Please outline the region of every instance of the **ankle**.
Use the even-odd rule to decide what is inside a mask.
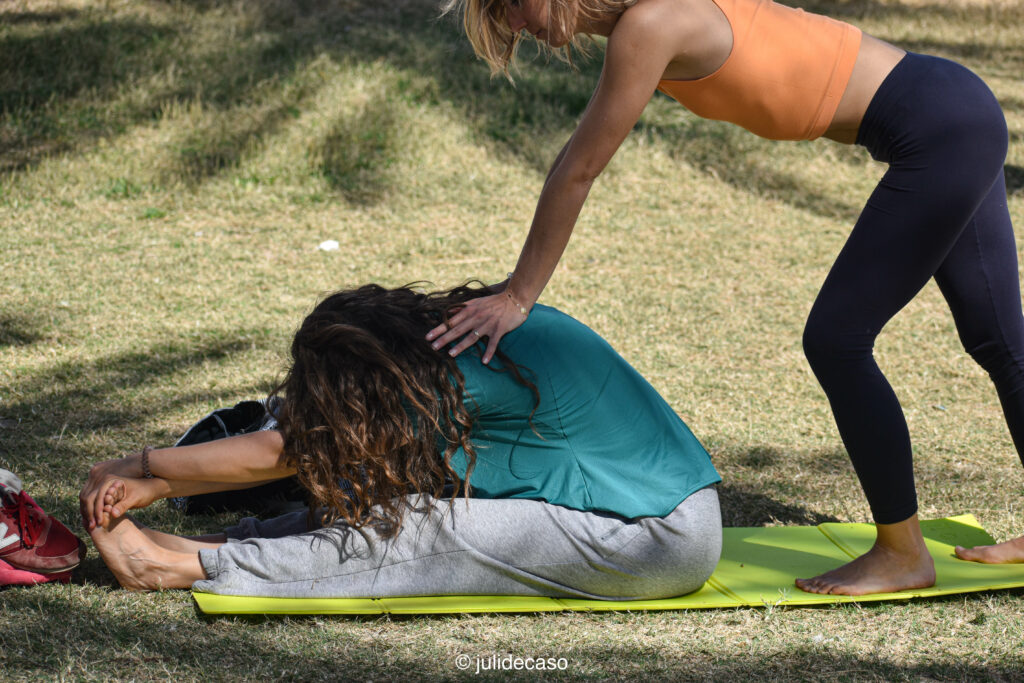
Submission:
[[[890,544],[877,539],[871,551],[892,560],[904,564],[914,565],[933,561],[931,555],[924,543]]]
[[[913,562],[930,561],[931,557],[921,531],[916,515],[902,522],[892,524],[876,524],[876,539],[872,550],[905,562]]]

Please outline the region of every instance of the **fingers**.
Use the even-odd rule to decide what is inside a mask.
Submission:
[[[79,500],[83,526],[86,531],[93,531],[100,523],[105,523],[109,515],[109,505],[105,503],[108,492],[118,498],[113,502],[119,502],[126,494],[124,482],[113,477],[125,478],[139,476],[137,459],[132,456],[95,463],[90,469],[88,478],[80,493]],[[120,484],[120,493],[113,492],[111,488]]]
[[[476,330],[471,330],[470,333],[465,335],[460,342],[453,347],[448,353],[453,357],[458,355],[463,351],[480,341],[482,334]]]
[[[92,514],[88,527],[91,531],[97,525],[105,526],[109,518],[109,508],[124,497],[124,483],[120,480],[111,480],[96,486],[90,494],[89,504]]]
[[[490,362],[497,350],[500,340],[506,333],[522,324],[525,318],[519,310],[511,307],[508,298],[499,294],[475,299],[468,302],[449,319],[448,323],[436,327],[428,333],[427,339],[432,341],[432,347],[437,351],[450,344],[455,344],[447,351],[453,358],[487,337],[487,346],[481,359],[485,364]]]
[[[432,341],[442,334],[448,330],[447,324],[443,323],[432,329],[427,333],[426,338],[428,341]],[[434,349],[439,348],[435,344]]]
[[[80,494],[80,512],[82,519],[83,526],[86,531],[90,531],[96,527],[95,502],[94,493],[95,487],[87,484]]]
[[[105,490],[103,486],[99,486],[94,493],[91,501],[92,511],[92,520],[90,528],[95,528],[97,525],[104,526],[104,520],[106,516],[103,509],[104,499],[104,494]]]
[[[474,301],[471,301],[455,310],[446,322],[442,323],[428,332],[426,339],[429,341],[434,341],[433,348],[438,349],[452,340],[442,341],[445,337],[449,336],[452,329],[464,321],[473,307]]]
[[[501,335],[489,335],[487,346],[484,354],[481,359],[484,364],[488,364],[496,352]]]
[[[103,511],[111,518],[118,518],[121,514],[121,508],[116,505],[125,499],[125,485],[121,480],[116,480],[111,483],[103,497],[104,501]]]
[[[106,461],[92,465],[90,469],[87,480],[80,493],[80,512],[84,528],[89,532],[97,526],[99,516],[97,512],[101,510],[101,492],[104,488],[104,484],[111,467],[116,461]]]
[[[126,494],[126,486],[123,480],[114,480],[110,482],[104,495],[105,499],[111,504],[123,500]]]
[[[98,466],[94,465],[90,470],[89,476],[82,488],[79,495],[80,511],[83,526],[86,531],[90,531],[96,525],[92,514],[93,508],[91,504],[92,498],[92,493],[95,487],[95,474]]]
[[[84,491],[80,496],[80,515],[83,528],[87,531],[91,530],[91,518],[88,512],[88,507],[84,497],[83,499]]]
[[[440,330],[440,336],[436,336],[433,341],[432,346],[435,350],[439,350],[444,347],[465,335],[472,329],[472,323],[469,319],[469,311],[464,307],[450,318],[447,324],[443,324],[431,331],[431,334]],[[432,338],[428,335],[428,341]]]

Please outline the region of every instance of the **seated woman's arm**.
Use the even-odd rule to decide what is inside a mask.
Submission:
[[[88,479],[80,494],[80,506],[84,525],[88,531],[103,523],[113,504],[118,502],[119,512],[134,507],[143,507],[156,499],[250,487],[292,475],[296,470],[287,465],[283,456],[283,439],[278,431],[263,431],[185,447],[151,450],[148,455],[148,467],[153,479],[146,479],[141,454],[99,463],[91,468]]]
[[[176,480],[227,483],[252,483],[283,478],[295,474],[295,469],[286,465],[283,455],[283,440],[279,431],[270,430],[236,436],[209,442],[175,448],[151,450],[148,458],[150,471],[154,477]]]

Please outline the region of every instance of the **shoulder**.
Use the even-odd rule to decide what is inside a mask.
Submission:
[[[557,374],[566,371],[574,371],[579,366],[594,360],[594,353],[606,355],[613,353],[605,340],[588,326],[569,315],[555,308],[538,304],[533,307],[527,320],[520,326],[501,339],[500,348],[513,362],[539,375]],[[496,358],[491,364],[500,369],[501,365]],[[477,360],[474,369],[481,364]]]
[[[624,10],[615,25],[609,37],[609,43],[641,40],[646,41],[672,35],[672,25],[680,22],[680,11],[688,0],[643,0]]]
[[[660,54],[663,60],[670,62],[690,56],[695,44],[700,44],[700,37],[707,28],[708,11],[719,12],[713,0],[641,0],[636,4],[626,9],[616,23],[608,39],[606,59],[614,59],[638,52]]]

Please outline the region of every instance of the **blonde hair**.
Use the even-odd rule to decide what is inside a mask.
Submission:
[[[514,61],[521,35],[509,29],[505,0],[443,0],[442,13],[447,14],[461,11],[464,28],[477,56],[488,63],[492,76],[502,74],[509,78],[509,69]],[[558,57],[572,64],[572,50],[586,55],[586,47],[574,33],[574,18],[578,16],[595,19],[605,14],[620,14],[639,0],[547,0],[549,4],[549,33],[558,32],[569,36],[569,42],[563,47],[552,51]]]

